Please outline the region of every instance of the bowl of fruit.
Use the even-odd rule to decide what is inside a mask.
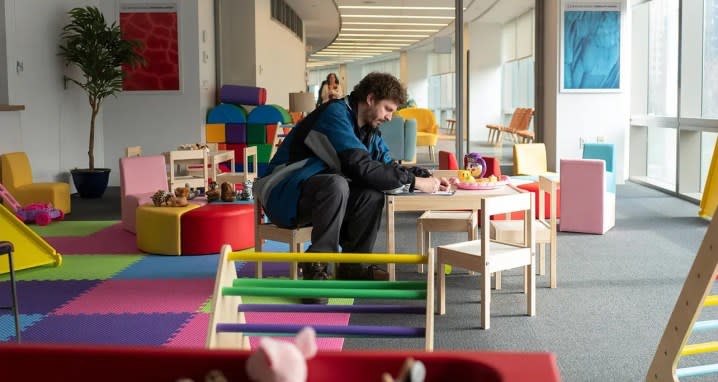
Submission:
[[[499,177],[492,175],[488,177],[481,177],[477,178],[472,175],[471,171],[467,170],[459,170],[455,179],[454,182],[457,187],[461,189],[474,190],[489,190],[498,188],[508,184],[509,179],[508,176],[503,175]]]

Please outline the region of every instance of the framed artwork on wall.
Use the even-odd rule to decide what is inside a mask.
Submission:
[[[174,3],[148,3],[144,4],[128,3],[120,5],[119,20],[120,28],[124,38],[140,40],[143,45],[140,52],[147,62],[146,66],[133,68],[122,66],[126,76],[123,81],[123,91],[181,91],[181,79],[179,47],[178,5]]]
[[[560,92],[620,92],[620,76],[621,56],[620,52],[621,26],[621,9],[620,2],[603,2],[571,1],[567,0],[563,2],[561,25],[561,33]]]

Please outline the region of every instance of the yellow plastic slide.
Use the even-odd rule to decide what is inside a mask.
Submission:
[[[62,257],[54,248],[35,232],[17,218],[4,206],[0,204],[0,241],[9,241],[14,245],[13,260],[15,270],[25,269],[45,265],[50,265],[59,266],[62,261]],[[0,256],[0,274],[9,273],[9,268],[6,256]]]
[[[718,202],[718,174],[716,174],[718,163],[718,140],[716,140],[713,155],[703,190],[702,199],[700,205],[699,216],[706,218],[710,218],[714,215]]]

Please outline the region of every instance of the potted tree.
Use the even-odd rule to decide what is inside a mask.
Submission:
[[[140,41],[123,39],[119,26],[114,22],[108,25],[101,11],[95,6],[73,8],[69,11],[70,23],[63,28],[59,55],[63,58],[66,64],[77,67],[83,76],[78,79],[65,76],[66,81],[74,82],[87,93],[91,110],[88,156],[89,160],[89,167],[85,169],[73,169],[71,172],[74,184],[82,198],[96,198],[102,196],[107,186],[110,168],[95,168],[94,152],[96,119],[103,101],[107,96],[116,96],[122,89],[123,72],[121,66],[126,65],[133,67],[144,64],[144,58],[137,53],[141,45]]]

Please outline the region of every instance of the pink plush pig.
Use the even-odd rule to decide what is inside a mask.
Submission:
[[[315,331],[310,327],[304,327],[297,335],[294,343],[281,341],[266,337],[262,338],[258,349],[248,359],[246,363],[246,370],[250,380],[258,382],[306,382],[308,374],[306,360],[312,358],[317,352]]]

